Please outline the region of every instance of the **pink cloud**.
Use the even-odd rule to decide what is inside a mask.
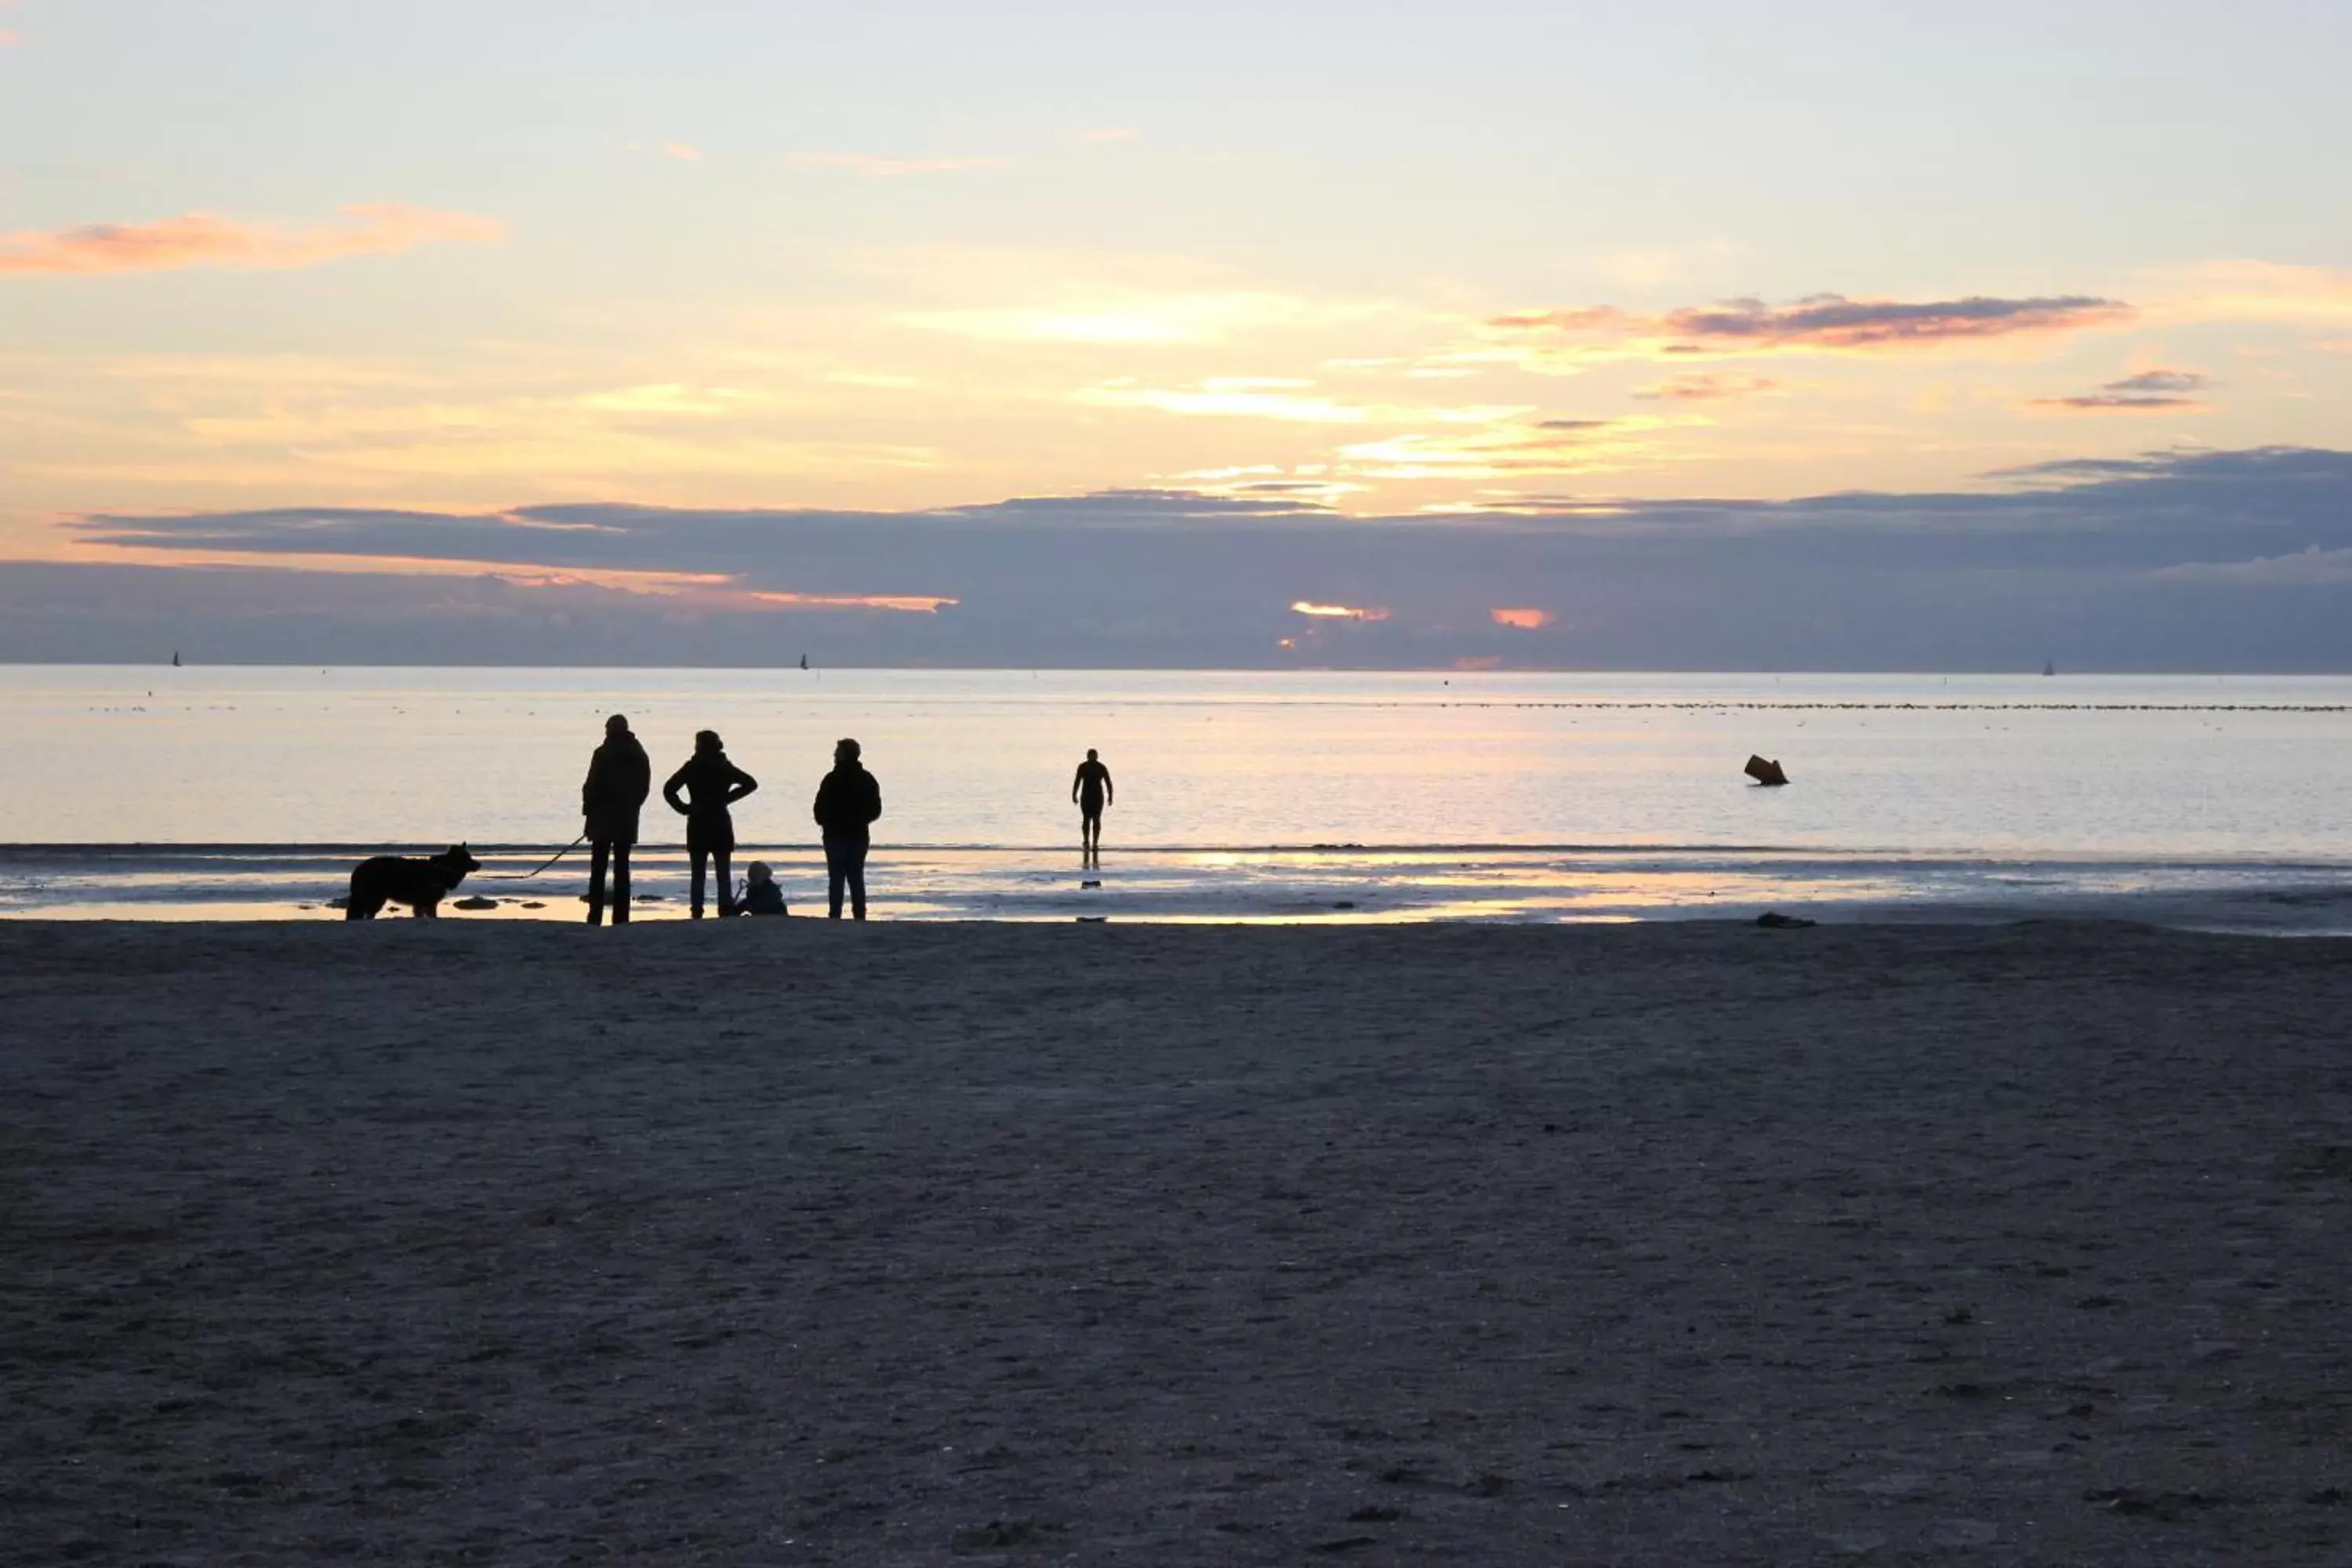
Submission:
[[[1132,127],[1106,127],[1082,130],[1076,133],[1076,140],[1083,143],[1109,143],[1136,140],[1140,133]]]
[[[753,592],[746,597],[760,604],[798,608],[839,609],[877,609],[904,613],[936,615],[941,608],[960,605],[959,598],[940,595],[831,595],[782,592]]]
[[[0,237],[0,274],[102,274],[164,270],[209,266],[249,269],[282,269],[307,267],[352,256],[392,253],[431,243],[488,243],[503,238],[504,227],[494,220],[471,215],[415,208],[390,203],[345,206],[341,223],[298,228],[240,222],[199,212],[140,225],[96,225],[54,231],[26,231]]]
[[[1549,612],[1535,607],[1496,607],[1489,612],[1495,623],[1501,626],[1524,630],[1537,630],[1549,625],[1554,618]]]
[[[1717,400],[1769,392],[1780,384],[1771,379],[1748,376],[1730,376],[1708,373],[1695,373],[1673,376],[1663,382],[1641,389],[1633,395],[1639,399],[1684,402]]]
[[[2193,395],[2209,384],[2207,377],[2200,373],[2157,368],[2105,384],[2093,393],[2071,396],[2033,400],[2032,405],[2082,412],[2138,412],[2200,410],[2201,405]]]
[[[1542,340],[1591,337],[1630,341],[1662,357],[1765,352],[1881,353],[2021,335],[2065,333],[2114,323],[2130,315],[2130,307],[2117,300],[2075,295],[2010,299],[1973,296],[1956,300],[1914,302],[1816,295],[1780,307],[1751,298],[1643,316],[1604,306],[1517,312],[1489,319],[1488,327],[1509,336]]]

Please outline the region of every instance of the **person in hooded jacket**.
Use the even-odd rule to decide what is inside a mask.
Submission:
[[[716,869],[719,914],[723,918],[736,914],[730,862],[735,841],[730,806],[757,790],[757,781],[726,757],[719,734],[708,730],[697,732],[695,753],[665,784],[663,795],[672,808],[687,817],[687,846],[690,860],[690,916],[697,920],[704,918],[707,868]]]
[[[631,913],[630,853],[638,837],[640,809],[650,793],[650,760],[624,716],[615,714],[606,720],[604,742],[594,752],[582,791],[585,835],[592,844],[587,921],[592,925],[603,924],[608,863],[612,879],[612,918],[614,924],[627,923]]]
[[[845,738],[836,744],[834,770],[823,780],[814,802],[814,816],[821,830],[827,865],[829,919],[841,919],[845,884],[850,893],[856,920],[866,920],[866,900],[863,872],[870,841],[869,827],[883,811],[878,783],[862,765],[859,742]]]

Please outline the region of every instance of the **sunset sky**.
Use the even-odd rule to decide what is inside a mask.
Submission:
[[[316,569],[479,574],[484,563],[639,595],[768,594],[804,612],[855,597],[971,597],[913,558],[807,581],[646,554],[600,565],[518,509],[589,505],[874,516],[1148,490],[1165,528],[1223,501],[1250,515],[1444,520],[1466,537],[1544,517],[1640,529],[1660,502],[1789,500],[1849,492],[2000,498],[2057,463],[2352,445],[2352,204],[2345,201],[2352,8],[2325,3],[1907,5],[1670,4],[843,5],[306,0],[0,0],[0,562],[266,564],[296,604]],[[226,540],[190,518],[292,510],[411,513],[421,529],[299,549],[307,523]],[[2221,541],[2147,570],[2317,554],[2328,581],[2347,541],[2291,531],[2234,554]],[[503,548],[444,552],[429,537],[434,516],[499,520]],[[1306,573],[1274,596],[1363,610]],[[1141,526],[1114,504],[1087,526]]]

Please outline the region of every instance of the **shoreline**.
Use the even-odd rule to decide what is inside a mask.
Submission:
[[[1111,846],[1099,867],[1078,867],[1073,847],[979,848],[881,845],[871,861],[876,911],[883,920],[1055,921],[1099,917],[1116,922],[1397,922],[1559,923],[1750,919],[1769,910],[1841,924],[1991,923],[2033,919],[2119,919],[2183,930],[2299,936],[2352,934],[2352,863],[2306,856],[2263,858],[1888,855],[1864,852],[1655,847],[1297,846],[1252,850]],[[0,919],[293,921],[331,919],[361,850],[330,846],[0,847]],[[485,865],[442,907],[444,919],[569,921],[584,889],[584,850],[530,877],[559,845],[515,848],[475,846]],[[748,842],[735,857],[739,876],[754,858],[769,860],[796,916],[823,909],[822,858],[812,847]],[[685,856],[673,847],[641,846],[635,858],[639,913],[648,921],[673,918],[686,891]]]
[[[1229,928],[741,921],[691,938],[651,923],[627,936],[410,922],[335,936],[284,927],[0,921],[0,1149],[6,1156],[0,1246],[24,1284],[0,1300],[0,1369],[18,1415],[0,1436],[13,1542],[26,1560],[747,1560],[807,1562],[1663,1562],[1947,1560],[2301,1564],[2341,1550],[2352,1437],[2352,1082],[2342,1070],[2352,942],[2273,942],[2098,924],[1762,930],[1729,924]]]

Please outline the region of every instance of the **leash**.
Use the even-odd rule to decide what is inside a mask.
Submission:
[[[520,874],[500,874],[497,879],[520,880],[535,878],[553,866],[586,840],[588,835],[584,830],[582,835],[545,862],[530,872]]]

